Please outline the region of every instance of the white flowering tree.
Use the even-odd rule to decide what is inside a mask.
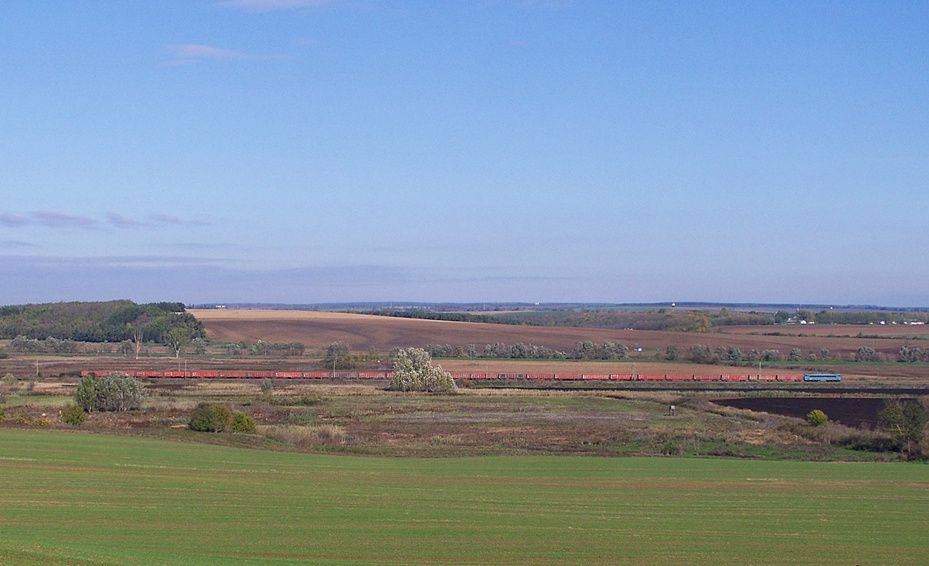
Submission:
[[[431,357],[428,352],[420,348],[399,349],[393,363],[393,375],[390,385],[391,389],[401,391],[414,391],[440,393],[449,393],[457,391],[457,387],[450,373],[437,366],[433,367]]]

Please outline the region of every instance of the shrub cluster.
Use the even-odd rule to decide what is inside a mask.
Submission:
[[[889,401],[879,413],[879,417],[882,427],[902,444],[902,451],[909,459],[929,458],[929,400],[924,397],[919,400],[899,400]]]
[[[74,426],[79,426],[87,420],[88,416],[84,409],[77,405],[70,405],[61,410],[61,420],[66,424]]]
[[[902,346],[898,352],[898,362],[905,362],[914,363],[917,362],[929,362],[929,349],[918,347]]]
[[[287,357],[298,357],[303,355],[305,351],[305,344],[298,342],[289,342],[285,343],[267,342],[260,340],[253,344],[245,342],[230,344],[226,347],[227,354],[235,356],[248,356]]]
[[[86,412],[98,411],[125,411],[138,409],[146,395],[144,384],[137,379],[120,373],[113,373],[98,377],[91,375],[81,380],[74,395],[74,402]]]
[[[7,349],[14,352],[35,353],[75,353],[79,351],[79,343],[69,339],[60,340],[53,337],[48,337],[44,340],[30,339],[23,335],[19,335],[8,343]]]
[[[233,415],[229,408],[222,404],[210,404],[205,402],[198,405],[191,414],[188,426],[191,430],[203,432],[221,432],[230,427],[233,421]]]
[[[364,353],[351,353],[351,347],[349,344],[340,342],[329,343],[320,364],[320,367],[327,370],[360,370],[378,367],[381,361],[381,355],[375,351]]]
[[[256,424],[254,418],[242,412],[233,412],[226,406],[222,404],[213,404],[202,402],[192,412],[187,426],[192,430],[202,432],[223,432],[227,430],[243,433],[251,433],[255,431]]]
[[[393,375],[390,385],[391,389],[399,391],[412,391],[442,393],[448,393],[456,391],[457,387],[450,373],[444,370],[440,366],[432,367],[430,354],[423,349],[415,348],[397,350],[393,363]]]
[[[242,412],[233,412],[233,418],[231,426],[233,432],[244,433],[252,433],[255,431],[256,425],[254,418]]]
[[[591,341],[577,343],[572,353],[572,357],[576,359],[610,360],[627,358],[628,353],[628,349],[624,344],[607,341],[598,344]]]
[[[816,409],[811,411],[806,415],[807,421],[811,426],[823,426],[827,424],[828,418],[826,414],[822,410]]]

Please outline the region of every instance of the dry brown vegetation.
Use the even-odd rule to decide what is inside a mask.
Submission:
[[[170,438],[279,450],[405,456],[431,456],[503,454],[669,455],[683,454],[775,458],[828,459],[883,459],[897,456],[843,450],[816,436],[805,437],[803,420],[718,406],[707,401],[707,394],[669,391],[599,391],[464,390],[456,395],[403,394],[368,385],[332,385],[278,381],[270,393],[262,391],[258,382],[179,380],[153,382],[148,386],[151,395],[142,410],[119,413],[92,413],[80,429],[102,432]],[[258,424],[255,435],[198,433],[185,429],[188,417],[199,401],[219,403],[252,416]],[[69,402],[69,398],[30,395],[24,392],[7,402],[2,426],[72,428],[60,422],[57,411]],[[59,383],[59,394],[73,388],[76,380]],[[848,434],[848,430],[833,426],[833,434]],[[676,415],[669,415],[669,404],[677,405]]]

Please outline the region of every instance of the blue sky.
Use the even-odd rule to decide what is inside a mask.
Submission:
[[[710,301],[929,306],[929,226],[929,5],[924,2],[632,2],[568,0],[266,0],[54,1],[9,0],[0,5],[0,304],[127,298],[142,302],[540,301],[607,302]]]

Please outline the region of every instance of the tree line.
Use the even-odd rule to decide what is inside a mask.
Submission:
[[[29,340],[46,341],[51,338],[60,341],[102,343],[130,340],[137,342],[148,341],[166,344],[166,337],[171,330],[177,328],[183,329],[190,339],[207,337],[202,323],[189,313],[182,303],[166,302],[139,304],[126,300],[104,302],[71,302],[9,306],[0,307],[0,338],[15,339],[22,337]]]
[[[557,310],[519,311],[493,314],[443,311],[378,309],[366,312],[375,315],[420,319],[517,325],[583,327],[593,328],[705,332],[715,327],[780,325],[801,322],[823,324],[903,324],[915,322],[929,323],[929,313],[921,311],[868,311],[822,310],[818,312],[802,309],[792,312],[780,310],[774,312],[746,311],[721,308],[717,310],[661,308],[653,309],[579,308]]]

